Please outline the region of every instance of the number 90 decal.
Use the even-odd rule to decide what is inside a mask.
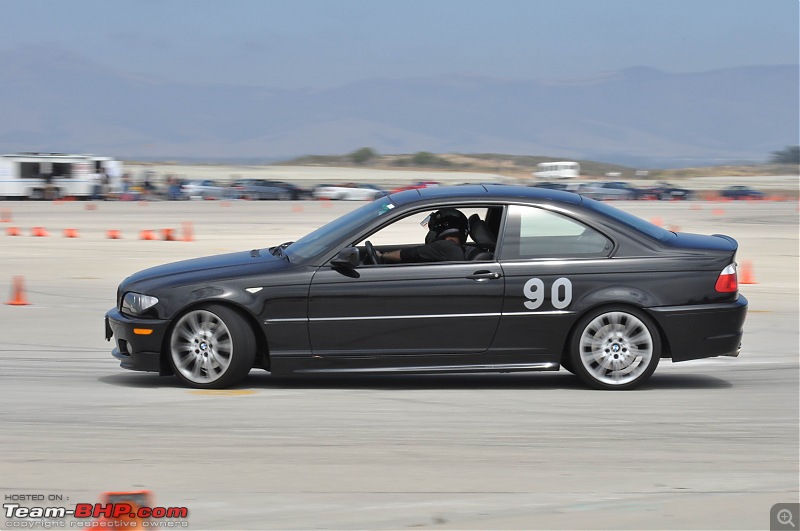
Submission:
[[[562,277],[555,280],[552,285],[550,291],[550,297],[552,306],[556,309],[564,309],[571,303],[572,297],[572,286],[571,281],[567,278]],[[531,278],[525,284],[523,288],[523,293],[528,300],[524,301],[524,306],[531,311],[537,309],[543,304],[545,297],[545,289],[544,282],[538,278]]]

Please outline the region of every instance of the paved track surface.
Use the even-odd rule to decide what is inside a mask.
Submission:
[[[0,305],[0,450],[0,495],[63,496],[65,505],[97,501],[100,491],[151,489],[159,506],[188,506],[190,529],[427,528],[566,529],[767,529],[772,504],[798,501],[798,203],[626,203],[618,205],[643,217],[691,232],[730,234],[740,241],[739,261],[751,261],[757,284],[741,286],[751,303],[741,356],[674,364],[665,360],[643,389],[631,392],[588,391],[569,373],[449,376],[341,377],[326,379],[277,379],[256,370],[237,390],[207,393],[183,388],[174,378],[120,370],[103,338],[103,313],[113,305],[117,282],[140,268],[190,257],[260,247],[294,239],[355,206],[346,202],[279,202],[96,203],[93,210],[85,203],[0,202],[0,247],[0,297],[11,298],[13,276],[23,274],[29,306]],[[139,230],[172,228],[181,236],[186,223],[194,242],[139,241]],[[30,237],[33,226],[45,226],[50,237]],[[108,229],[121,230],[122,240],[105,239]],[[8,226],[20,227],[24,236],[6,236]],[[64,228],[76,228],[79,238],[63,238]]]

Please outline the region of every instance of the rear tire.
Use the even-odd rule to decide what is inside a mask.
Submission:
[[[206,389],[215,389],[226,388],[239,382],[245,378],[252,367],[255,356],[256,343],[253,331],[240,315],[232,309],[219,305],[209,305],[191,310],[180,317],[172,328],[169,338],[168,351],[169,362],[179,380],[190,387]]]
[[[658,331],[653,321],[642,312],[629,308],[604,308],[588,314],[577,324],[570,343],[569,361],[573,372],[586,384],[597,389],[632,389],[640,385],[648,379],[656,369],[661,355],[661,343]]]

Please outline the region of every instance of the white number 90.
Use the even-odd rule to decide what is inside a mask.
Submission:
[[[564,309],[571,303],[572,297],[572,286],[571,281],[567,278],[562,277],[555,280],[551,288],[551,302],[554,308],[559,309]],[[538,278],[531,278],[524,284],[523,293],[527,299],[524,303],[525,307],[530,310],[534,310],[540,307],[544,301],[544,282]]]

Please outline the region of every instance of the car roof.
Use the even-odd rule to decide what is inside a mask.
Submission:
[[[573,193],[543,188],[508,185],[495,185],[488,184],[482,185],[446,186],[407,190],[395,193],[390,196],[391,201],[398,205],[416,202],[441,199],[466,200],[479,200],[483,199],[496,201],[527,200],[563,202],[577,205],[583,200],[580,196]]]

